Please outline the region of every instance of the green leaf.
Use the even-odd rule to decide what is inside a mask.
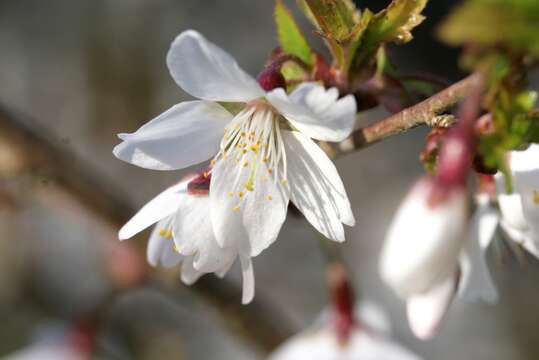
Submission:
[[[425,7],[428,0],[393,0],[387,8],[376,14],[372,18],[369,22],[368,26],[363,35],[361,44],[357,50],[353,62],[356,67],[364,66],[376,53],[379,47],[385,43],[393,42],[398,43],[404,43],[409,42],[412,38],[411,30],[422,22],[425,18],[421,13]]]
[[[381,12],[376,14],[368,29],[365,41],[368,43],[374,43],[391,42],[404,43],[409,42],[412,38],[411,30],[422,22],[425,18],[421,13],[426,6],[427,0],[393,0],[389,6]]]
[[[350,48],[355,48],[356,44],[353,42],[358,38],[354,37],[355,31],[361,19],[361,15],[355,6],[352,0],[298,0],[299,6],[310,20],[316,27],[319,34],[324,37],[329,48],[333,56],[336,66],[342,73],[346,74],[350,63]]]
[[[535,0],[469,0],[458,6],[444,22],[438,32],[442,40],[452,45],[462,45],[473,43],[488,46],[504,45],[519,51],[525,51],[539,58],[539,1]]]
[[[312,24],[315,27],[319,30],[320,30],[320,28],[313,13],[309,7],[309,6],[306,1],[307,0],[298,0],[296,1],[299,7],[302,11],[306,17]]]
[[[322,35],[329,39],[339,42],[343,42],[348,40],[352,31],[361,18],[352,0],[304,0],[305,4],[314,18]]]
[[[296,56],[309,65],[313,65],[314,61],[313,53],[304,36],[299,28],[290,11],[283,3],[282,0],[276,0],[275,11],[275,18],[280,46],[285,53]]]

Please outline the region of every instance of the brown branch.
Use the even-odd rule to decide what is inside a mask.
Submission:
[[[0,107],[0,180],[29,174],[35,180],[35,185],[39,187],[38,192],[52,193],[59,190],[64,194],[74,199],[86,210],[107,225],[115,233],[136,211],[125,192],[107,181],[90,166],[70,152],[45,129],[38,126],[27,118],[15,114]],[[279,310],[264,301],[260,295],[248,306],[240,305],[241,289],[230,281],[218,279],[212,276],[205,276],[191,287],[198,295],[217,309],[227,326],[236,334],[262,351],[268,352],[291,335],[291,327]],[[48,185],[51,191],[46,191]]]
[[[417,126],[424,124],[435,125],[429,122],[439,114],[447,110],[465,97],[476,85],[480,80],[479,74],[473,74],[469,76],[421,102],[389,117],[366,127],[356,130],[349,139],[345,140],[333,154],[338,155],[358,150],[365,147],[378,142],[386,138],[406,131]]]

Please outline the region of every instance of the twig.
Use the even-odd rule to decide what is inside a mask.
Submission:
[[[116,232],[136,211],[122,190],[117,188],[103,178],[90,166],[63,147],[60,141],[56,141],[50,133],[25,117],[16,115],[0,107],[0,172],[0,179],[29,173],[38,180],[37,185],[41,187],[43,181],[73,198],[87,210]],[[229,328],[236,334],[262,351],[268,352],[285,339],[290,336],[292,332],[284,316],[274,307],[263,301],[260,295],[248,306],[240,305],[241,289],[230,281],[217,279],[211,276],[204,276],[192,289],[204,300],[215,306]]]
[[[334,155],[339,155],[353,151],[356,151],[391,136],[404,132],[419,125],[424,124],[435,125],[431,121],[435,116],[448,109],[465,97],[481,78],[478,74],[473,74],[469,76],[421,102],[374,124],[357,130],[349,138],[339,145]]]

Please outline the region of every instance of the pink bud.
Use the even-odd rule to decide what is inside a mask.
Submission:
[[[265,69],[257,75],[257,80],[261,87],[266,91],[270,91],[277,88],[286,88],[286,81],[280,70],[280,65],[275,66],[271,65]]]
[[[460,186],[464,186],[470,169],[472,164],[472,160],[474,156],[474,139],[472,134],[467,127],[457,125],[455,128],[451,129],[446,138],[441,149],[437,169],[437,180],[443,185],[449,187]]]

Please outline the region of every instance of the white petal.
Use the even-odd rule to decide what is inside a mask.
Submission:
[[[182,200],[186,195],[188,179],[179,183],[171,187],[164,191],[141,208],[138,213],[122,227],[119,232],[119,239],[122,240],[128,239],[143,230],[162,219],[175,212]]]
[[[303,83],[288,96],[283,89],[279,88],[274,90],[267,94],[268,101],[297,129],[308,136],[315,139],[326,141],[341,141],[348,137],[353,130],[356,113],[356,103],[353,95],[348,95],[338,100],[338,91],[334,88],[327,90],[321,85],[314,83]]]
[[[264,92],[253,77],[242,70],[232,56],[214,44],[210,42],[199,33],[191,29],[180,34],[173,42],[167,57],[167,62],[171,75],[179,86],[192,96],[202,99],[215,101],[246,102],[253,99],[264,96]]]
[[[499,297],[488,267],[486,260],[486,251],[495,234],[498,224],[499,218],[496,210],[485,204],[480,204],[477,209],[472,220],[469,232],[469,237],[464,250],[460,258],[461,274],[461,278],[459,282],[459,297],[464,300],[470,302],[476,302],[481,300],[488,303],[496,303]]]
[[[154,267],[160,265],[167,268],[173,267],[177,265],[182,261],[183,257],[182,255],[175,252],[172,247],[173,241],[160,235],[160,231],[163,229],[169,229],[172,222],[172,217],[167,217],[159,222],[153,229],[148,242],[147,253],[148,262]]]
[[[539,145],[535,144],[531,144],[526,150],[522,151],[512,151],[509,160],[511,171],[515,173],[535,175],[534,178],[536,183],[539,179],[538,173],[539,169]]]
[[[192,255],[190,256],[185,258],[182,265],[181,276],[181,280],[187,285],[191,285],[195,283],[203,274],[202,272],[196,270],[193,265],[194,260]]]
[[[215,238],[210,216],[207,215],[210,210],[210,201],[209,196],[186,196],[181,203],[175,216],[173,228],[174,234],[174,241],[179,252],[185,256],[192,256],[193,266],[195,270],[205,273],[209,273],[217,271],[230,266],[236,257],[238,251],[234,248],[221,248],[217,243]]]
[[[428,291],[428,292],[410,297],[407,301],[407,314],[411,330],[418,338],[424,340],[432,338],[437,331],[441,322],[447,311],[455,293],[456,283],[456,278],[452,276]]]
[[[208,159],[217,153],[220,141],[224,133],[224,127],[232,120],[233,116],[218,104],[204,101],[191,101],[178,104],[143,126],[134,133],[118,135],[124,141],[113,149],[114,155],[122,160],[144,168],[159,170],[172,170],[184,168]]]
[[[383,247],[379,266],[381,277],[400,295],[404,297],[427,291],[442,280],[454,273],[457,267],[457,262],[465,237],[464,232],[467,221],[467,209],[466,196],[464,190],[455,190],[449,194],[447,199],[441,200],[435,204],[429,204],[429,198],[433,188],[432,180],[428,179],[417,183],[400,206],[387,233],[385,243]]]
[[[535,238],[539,238],[539,188],[525,187],[520,193],[522,201],[523,213],[530,230]]]
[[[501,213],[505,222],[510,226],[520,231],[524,231],[528,229],[528,225],[524,215],[521,198],[520,194],[514,193],[512,194],[499,194],[497,198]]]
[[[330,239],[340,242],[344,241],[344,231],[342,223],[353,226],[355,222],[349,201],[341,179],[334,165],[324,152],[309,138],[298,132],[282,131],[283,139],[287,153],[288,161],[288,171],[287,175],[291,190],[291,200],[318,231]]]
[[[256,256],[274,242],[286,217],[287,208],[289,199],[288,188],[272,178],[265,163],[259,161],[255,169],[254,178],[251,174],[252,166],[242,167],[243,163],[251,161],[248,153],[239,162],[232,156],[219,160],[212,170],[212,180],[210,185],[211,217],[218,244],[222,247],[245,247],[247,241],[252,256]],[[252,176],[254,190],[249,192],[244,186]]]
[[[249,304],[253,300],[255,292],[255,285],[254,272],[252,262],[249,256],[244,255],[240,255],[240,259],[242,271],[243,284],[242,299],[242,304]]]

